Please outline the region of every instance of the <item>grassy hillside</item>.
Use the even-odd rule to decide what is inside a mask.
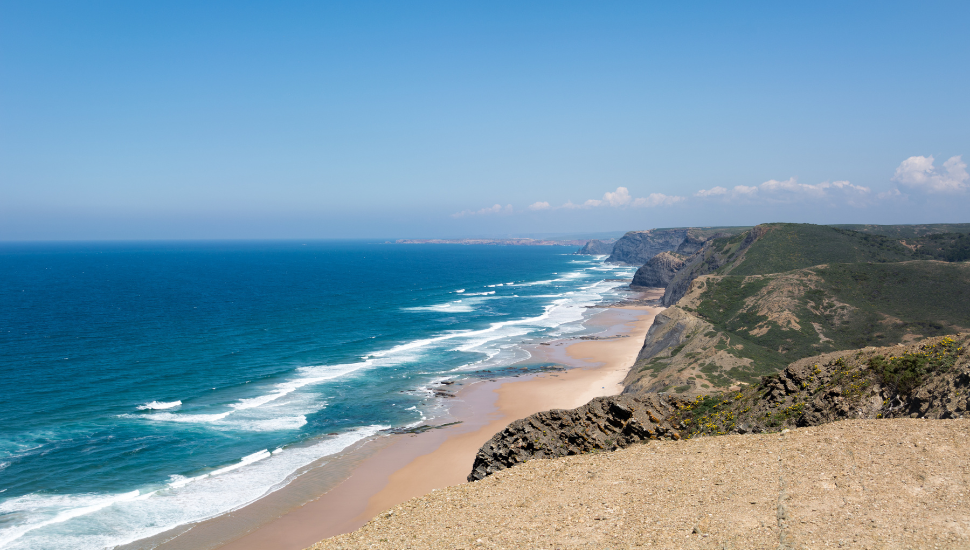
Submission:
[[[828,263],[875,262],[895,262],[913,259],[913,251],[902,244],[886,237],[839,229],[833,227],[807,224],[765,224],[770,229],[745,252],[743,261],[738,265],[729,265],[719,271],[724,274],[745,275],[776,273]],[[734,240],[741,240],[736,238],[724,240],[726,246]]]
[[[970,233],[970,223],[955,223],[953,224],[925,224],[903,225],[881,225],[847,224],[832,225],[831,227],[865,233],[885,236],[896,240],[917,238],[933,234],[946,233]]]
[[[753,384],[762,376],[777,372],[792,361],[825,352],[912,341],[919,338],[948,334],[970,329],[970,263],[911,261],[898,263],[836,263],[768,275],[709,275],[698,279],[690,292],[664,315],[673,320],[666,326],[653,331],[627,384],[633,384],[637,391],[705,392],[739,383]]]
[[[970,265],[953,263],[912,261],[892,264],[832,264],[791,273],[748,278],[735,275],[723,277],[709,286],[694,313],[731,337],[742,338],[765,351],[758,360],[767,360],[779,367],[797,358],[825,351],[901,342],[907,335],[938,336],[970,325]]]
[[[914,239],[909,239],[902,241],[903,244],[914,249],[914,256],[923,259],[932,259],[950,262],[970,261],[970,234],[958,233],[940,233]]]
[[[970,258],[970,235],[955,233],[926,234],[904,240],[828,226],[777,223],[761,225],[737,235],[716,239],[675,274],[665,291],[664,304],[670,307],[648,336],[635,368],[626,379],[629,392],[672,391],[680,393],[703,393],[741,383],[752,384],[762,376],[775,373],[794,360],[822,353],[871,346],[891,345],[970,329],[970,262],[960,261]]]
[[[940,233],[904,240],[898,240],[884,236],[819,225],[774,223],[760,225],[737,235],[715,239],[699,254],[695,254],[685,266],[674,275],[665,292],[664,305],[673,305],[688,291],[691,281],[700,276],[713,273],[723,275],[760,275],[784,272],[828,263],[891,263],[917,259],[940,260],[949,262],[970,260],[970,234],[952,233]]]

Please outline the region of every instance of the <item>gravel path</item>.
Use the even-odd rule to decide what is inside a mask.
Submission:
[[[970,420],[897,420],[851,420],[779,434],[741,435],[702,438],[686,441],[657,441],[614,452],[528,462],[480,481],[446,488],[409,501],[383,513],[356,532],[319,542],[312,549],[359,548],[718,548],[970,548]]]

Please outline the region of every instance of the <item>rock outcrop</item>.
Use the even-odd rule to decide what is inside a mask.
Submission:
[[[684,241],[679,245],[675,251],[677,253],[686,256],[692,255],[699,251],[704,245],[708,241],[719,236],[723,236],[723,233],[708,237],[700,235],[693,231],[688,231]]]
[[[673,252],[685,241],[687,234],[687,228],[678,229],[656,229],[644,231],[632,231],[627,233],[616,242],[611,253],[605,262],[640,266],[643,265],[656,255],[662,252]]]
[[[549,458],[581,454],[597,450],[614,450],[647,440],[668,439],[680,439],[680,434],[667,420],[677,409],[676,398],[655,395],[641,396],[623,395],[597,398],[577,409],[540,412],[524,419],[513,422],[506,429],[492,437],[478,452],[468,480],[475,481],[530,459]]]
[[[787,428],[814,426],[849,419],[917,418],[938,419],[962,418],[970,413],[970,332],[954,336],[929,338],[914,344],[834,352],[795,361],[780,373],[763,377],[761,383],[730,393],[697,398],[681,408],[676,418],[685,423],[691,436],[771,431]]]
[[[737,244],[729,241],[721,246],[715,247],[715,243],[722,245],[721,241],[712,239],[707,241],[704,246],[688,259],[683,267],[675,274],[666,288],[664,297],[661,302],[665,306],[671,306],[686,294],[692,282],[699,276],[712,273],[729,264],[737,264],[743,261],[745,251],[766,234],[771,229],[764,225],[760,225],[735,238],[740,240]]]
[[[686,256],[691,256],[701,250],[705,244],[716,238],[731,236],[747,231],[750,227],[693,227],[683,228],[654,229],[645,231],[632,231],[627,233],[615,243],[611,254],[605,262],[641,266],[659,253],[664,252],[674,252]]]
[[[685,259],[677,253],[661,252],[652,258],[643,266],[638,269],[633,278],[631,287],[647,287],[662,288],[666,287],[673,278],[677,271],[685,265]]]
[[[612,254],[614,245],[617,240],[615,239],[602,240],[592,239],[587,242],[583,247],[578,250],[575,254],[582,255],[607,255]]]

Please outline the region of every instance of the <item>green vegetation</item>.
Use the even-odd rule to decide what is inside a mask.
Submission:
[[[769,224],[770,230],[746,251],[744,261],[736,267],[727,266],[720,271],[734,275],[749,275],[777,273],[828,263],[881,262],[895,262],[913,259],[913,252],[898,242],[887,237],[839,229],[834,227],[806,224]]]
[[[970,222],[961,224],[929,224],[907,225],[868,225],[850,224],[832,225],[831,227],[871,234],[881,235],[895,239],[911,239],[934,234],[947,233],[970,233]]]
[[[952,338],[946,337],[936,344],[923,346],[915,352],[908,352],[898,357],[891,356],[887,358],[881,355],[869,359],[869,366],[879,378],[882,384],[895,389],[898,393],[908,395],[923,382],[928,374],[939,372],[948,372],[954,365],[958,355],[962,350]]]
[[[864,231],[832,226],[776,223],[715,239],[704,252],[676,275],[667,290],[666,300],[675,301],[690,288],[690,282],[699,275],[715,274],[682,309],[713,325],[703,331],[707,344],[723,354],[713,356],[695,343],[690,353],[682,353],[687,344],[696,340],[693,335],[665,353],[664,361],[641,364],[639,370],[655,375],[672,365],[697,368],[709,383],[722,388],[737,382],[753,384],[763,375],[773,374],[798,359],[832,351],[900,343],[906,338],[938,336],[970,329],[970,255],[970,224],[942,224],[922,226],[856,226]],[[745,361],[726,360],[723,352]],[[681,384],[670,378],[668,384]]]
[[[835,265],[813,271],[824,279],[824,293],[855,308],[842,325],[826,319],[827,324],[842,333],[830,336],[838,342],[841,349],[896,343],[907,333],[925,336],[938,336],[970,326],[970,280],[970,266],[963,264],[914,261],[894,264],[863,264]]]
[[[695,313],[724,335],[713,348],[754,361],[750,366],[731,369],[727,374],[736,380],[751,383],[761,376],[779,371],[792,361],[824,352],[898,343],[908,334],[926,337],[947,334],[970,326],[970,266],[963,264],[912,261],[892,264],[834,264],[798,273],[777,274],[749,280],[739,276],[728,276],[709,282]],[[758,315],[759,308],[773,300],[782,300],[798,324],[781,324],[765,315]],[[768,287],[782,277],[790,278],[779,290]],[[719,387],[723,382],[710,371],[701,369]],[[749,306],[750,300],[767,288],[760,301]],[[802,294],[791,288],[793,284],[801,285]]]
[[[932,376],[950,372],[966,353],[967,338],[965,334],[959,339],[947,336],[933,342],[925,342],[898,356],[850,351],[824,364],[820,362],[786,370],[784,374],[766,378],[759,384],[745,387],[740,390],[701,396],[687,402],[681,402],[672,420],[676,423],[683,422],[688,431],[688,438],[706,435],[722,435],[740,428],[750,431],[774,430],[836,419],[841,415],[856,417],[852,410],[856,406],[868,410],[871,417],[878,418],[899,414],[908,415],[909,411],[901,405]],[[811,422],[805,415],[813,409],[824,413]],[[883,400],[881,407],[871,408],[872,400],[877,395]]]
[[[941,233],[906,241],[907,245],[916,247],[914,255],[920,259],[927,259],[951,262],[962,262],[970,260],[970,234],[956,233]]]

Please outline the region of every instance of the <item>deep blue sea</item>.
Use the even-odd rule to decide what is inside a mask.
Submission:
[[[602,264],[602,257],[576,256],[573,248],[390,244],[358,242],[0,244],[0,549],[99,549],[125,543],[235,509],[285,485],[299,468],[386,428],[419,424],[441,412],[442,403],[428,390],[430,384],[530,359],[522,345],[584,330],[583,321],[600,310],[583,307],[618,297],[610,278],[632,276],[632,269]]]

